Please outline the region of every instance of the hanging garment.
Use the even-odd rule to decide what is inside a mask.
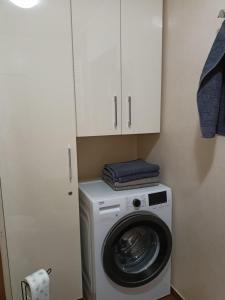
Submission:
[[[201,77],[197,97],[198,108],[200,120],[201,131],[204,138],[213,138],[217,134],[225,136],[225,20],[215,40],[211,50],[204,67]]]

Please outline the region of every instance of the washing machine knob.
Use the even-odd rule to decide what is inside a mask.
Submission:
[[[141,205],[141,201],[138,199],[134,199],[133,201],[133,205],[135,208],[139,208]]]

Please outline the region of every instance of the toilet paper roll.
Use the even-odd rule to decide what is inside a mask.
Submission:
[[[40,270],[26,277],[25,280],[27,283],[29,287],[28,290],[28,299],[31,300],[50,300],[49,291],[49,282],[50,282],[48,273],[43,269]]]

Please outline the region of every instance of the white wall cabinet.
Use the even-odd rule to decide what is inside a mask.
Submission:
[[[0,166],[1,188],[4,214],[12,292],[12,300],[21,300],[20,281],[27,275],[40,268],[52,267],[51,284],[51,299],[58,300],[75,300],[82,297],[81,280],[80,240],[76,150],[75,138],[76,134],[73,71],[70,4],[69,0],[43,0],[36,6],[29,9],[25,9],[15,5],[7,0],[0,0]],[[67,194],[72,191],[72,195]]]
[[[162,22],[163,0],[72,0],[73,37],[74,45],[74,60],[76,95],[77,127],[77,136],[83,136],[153,133],[160,132],[161,86],[162,46]]]
[[[122,81],[122,134],[129,134],[154,133],[160,132],[161,93],[162,48],[162,18],[163,0],[122,0],[121,15],[121,21]]]
[[[78,136],[111,135],[121,134],[121,87],[120,54],[120,0],[72,0],[72,7],[73,28],[74,46],[75,77],[76,97],[77,127]]]

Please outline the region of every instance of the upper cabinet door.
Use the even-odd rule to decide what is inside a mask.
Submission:
[[[122,134],[155,133],[160,132],[161,89],[162,46],[162,20],[163,0],[122,0],[121,14],[122,56],[122,108],[123,112],[122,119]]]
[[[73,39],[74,47],[74,61],[75,79],[76,101],[77,123],[77,136],[112,135],[121,134],[121,79],[120,56],[120,0],[72,0]]]

